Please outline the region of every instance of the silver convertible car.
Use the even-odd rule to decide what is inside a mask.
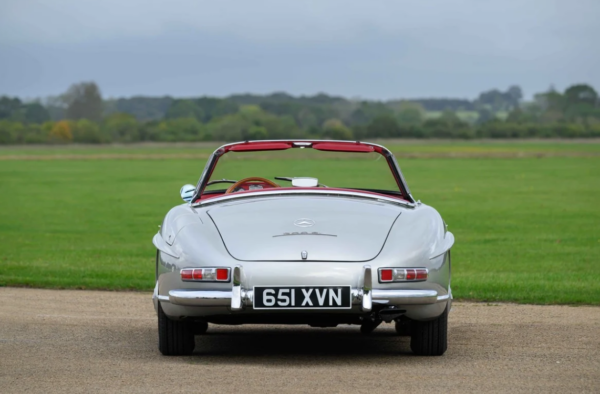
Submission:
[[[437,211],[413,198],[394,156],[386,147],[370,143],[349,141],[278,140],[274,141],[247,141],[221,146],[210,156],[197,185],[185,185],[180,192],[185,203],[170,209],[153,240],[156,249],[156,283],[153,300],[158,317],[159,350],[165,355],[183,355],[193,353],[196,335],[205,334],[209,323],[230,325],[245,324],[305,324],[315,327],[334,327],[340,324],[360,325],[360,331],[367,335],[383,322],[394,322],[398,335],[410,336],[411,350],[418,355],[441,355],[447,350],[447,322],[452,300],[450,284],[451,270],[450,250],[455,240]]]

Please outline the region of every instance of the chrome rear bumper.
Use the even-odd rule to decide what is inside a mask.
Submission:
[[[238,266],[233,269],[233,283],[231,291],[215,291],[180,289],[170,290],[168,295],[158,295],[156,288],[154,296],[158,301],[184,306],[211,307],[215,306],[222,307],[230,307],[232,311],[241,310],[245,307],[253,307],[254,290],[245,290],[242,285],[242,266]],[[450,294],[441,295],[435,290],[390,290],[372,289],[371,267],[366,265],[363,269],[363,284],[361,288],[352,288],[352,305],[360,305],[363,311],[368,312],[372,310],[372,304],[413,305],[433,304],[446,301],[450,298]]]
[[[158,295],[158,300],[164,302],[169,302],[175,305],[190,306],[203,306],[207,307],[216,306],[222,306],[226,307],[231,306],[234,300],[233,292],[229,291],[207,291],[185,290],[170,290],[168,296]],[[450,299],[448,295],[440,295],[434,290],[372,290],[372,303],[379,304],[400,304],[405,305],[432,304]],[[239,304],[250,308],[253,304],[253,290],[241,291],[241,299]],[[363,294],[362,290],[352,289],[353,304],[362,304]],[[232,310],[237,310],[242,309],[233,307]],[[366,311],[370,310],[368,307]]]

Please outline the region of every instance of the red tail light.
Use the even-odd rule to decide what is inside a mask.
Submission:
[[[181,276],[182,280],[192,280],[193,278],[193,269],[182,269],[181,272]]]
[[[419,281],[423,281],[428,279],[428,270],[424,268],[379,268],[379,283],[388,282],[396,282]]]
[[[389,282],[393,281],[393,270],[391,269],[381,269],[380,272],[380,278],[382,282]]]
[[[201,269],[194,269],[193,272],[193,280],[202,280],[203,278],[203,270]]]
[[[416,269],[416,279],[419,280],[426,280],[428,277],[428,271],[425,269]]]
[[[230,268],[215,268],[185,268],[180,270],[180,273],[182,281],[193,281],[216,282],[214,281],[223,282],[228,282],[230,279]]]
[[[217,268],[216,273],[216,277],[217,281],[227,281],[229,278],[229,269],[223,268]]]

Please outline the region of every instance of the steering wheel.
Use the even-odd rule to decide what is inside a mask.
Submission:
[[[236,182],[228,188],[225,192],[225,194],[227,194],[231,193],[240,186],[246,183],[255,182],[265,183],[271,186],[272,187],[280,187],[279,185],[267,179],[259,177],[247,177],[249,178],[242,179]]]

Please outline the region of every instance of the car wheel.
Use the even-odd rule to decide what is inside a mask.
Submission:
[[[165,315],[159,301],[158,306],[158,322],[159,344],[159,349],[162,354],[166,356],[187,355],[191,354],[193,351],[195,346],[194,333],[194,326],[189,322],[171,320]]]
[[[447,349],[447,331],[448,309],[447,306],[442,315],[435,320],[424,322],[413,321],[411,329],[411,341],[410,345],[412,350],[416,355],[429,356],[442,356]]]

